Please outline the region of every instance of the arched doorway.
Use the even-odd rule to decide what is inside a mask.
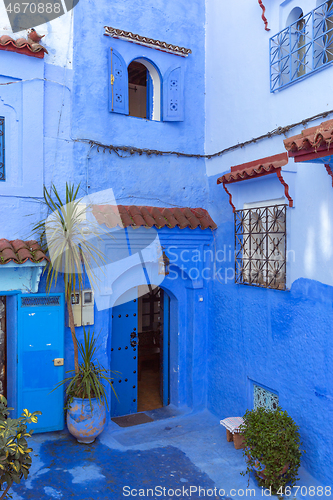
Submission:
[[[113,383],[118,399],[112,392],[111,403],[111,417],[121,416],[143,411],[153,410],[169,404],[169,360],[170,338],[170,298],[166,291],[159,287],[146,285],[136,287],[123,294],[112,309],[111,367],[115,373]]]

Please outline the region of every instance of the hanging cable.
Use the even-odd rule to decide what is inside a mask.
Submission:
[[[75,142],[81,142],[89,144],[91,148],[93,147],[97,147],[97,153],[101,150],[105,153],[107,150],[110,154],[113,152],[117,154],[121,158],[128,158],[134,155],[134,154],[150,156],[172,156],[201,159],[211,159],[222,156],[224,154],[244,147],[251,144],[256,143],[265,139],[284,134],[296,127],[302,125],[304,126],[308,123],[316,120],[320,118],[324,118],[333,113],[333,109],[328,111],[322,112],[297,122],[282,127],[280,126],[267,133],[240,143],[235,144],[213,154],[197,154],[185,153],[177,151],[165,151],[143,148],[138,148],[134,146],[122,146],[108,145],[95,141],[87,139],[74,139]]]

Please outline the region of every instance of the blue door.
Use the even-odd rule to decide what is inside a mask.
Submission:
[[[42,414],[38,419],[38,423],[32,426],[35,432],[42,432],[60,430],[64,429],[64,391],[63,387],[53,390],[64,377],[64,298],[62,294],[25,294],[18,297],[18,366],[17,370],[18,376],[18,415],[26,408],[31,412],[40,410]]]
[[[138,303],[143,297],[137,299],[132,296],[132,300],[112,308],[112,329],[111,352],[111,370],[119,373],[113,376],[113,384],[119,400],[119,402],[113,392],[111,398],[111,417],[126,415],[137,412],[138,390],[138,367],[139,351],[138,340],[143,332],[139,331],[139,325],[143,323],[138,319]],[[151,309],[152,323],[158,315],[160,319],[162,337],[159,343],[158,351],[160,351],[160,374],[162,403],[164,407],[169,404],[169,354],[170,300],[167,294],[161,289],[155,290],[157,299],[154,301],[159,303],[159,309],[155,311],[155,306]],[[141,355],[144,354],[141,349]]]
[[[118,398],[118,400],[112,391],[111,410],[111,417],[137,413],[137,372],[138,354],[137,350],[138,306],[138,300],[134,299],[130,301],[112,308],[112,330],[111,353],[111,367],[112,371],[119,372],[117,376],[113,375],[114,379],[113,382]]]

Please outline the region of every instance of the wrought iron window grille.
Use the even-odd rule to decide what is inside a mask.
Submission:
[[[263,407],[269,410],[275,410],[279,404],[279,399],[278,395],[258,385],[254,384],[253,387],[253,406],[255,410],[259,407]]]
[[[273,206],[246,209],[235,211],[235,283],[284,290],[286,289],[286,205],[277,205]]]
[[[0,117],[0,181],[5,181],[5,119],[4,117]]]
[[[285,87],[330,65],[333,60],[333,0],[328,0],[281,31],[270,39],[270,80],[271,92]]]

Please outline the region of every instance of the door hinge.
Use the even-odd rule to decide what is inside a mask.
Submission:
[[[115,84],[114,83],[114,81],[115,79],[113,74],[111,74],[111,85]]]

